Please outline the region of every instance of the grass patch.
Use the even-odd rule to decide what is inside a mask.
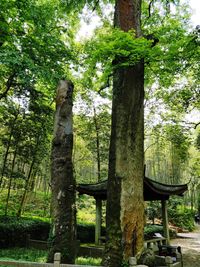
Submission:
[[[22,261],[37,262],[42,263],[46,262],[47,258],[48,251],[40,250],[36,249],[20,248],[13,248],[9,249],[0,249],[0,258],[1,260],[18,261]],[[94,258],[88,257],[86,258],[82,257],[78,257],[76,260],[76,264],[85,265],[93,265],[97,266],[101,265],[101,259],[99,258]],[[8,267],[6,266],[4,264],[4,267]],[[3,267],[3,265],[1,265],[2,267]]]
[[[47,251],[40,250],[36,249],[18,248],[12,248],[8,249],[1,249],[0,252],[0,259],[3,260],[8,260],[23,261],[40,262],[40,263],[45,262],[46,262],[47,256]]]
[[[86,258],[82,257],[78,257],[76,261],[76,264],[83,265],[91,265],[100,266],[101,264],[102,259],[100,258],[92,258],[90,257]]]

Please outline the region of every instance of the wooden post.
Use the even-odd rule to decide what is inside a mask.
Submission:
[[[168,222],[168,217],[167,206],[167,202],[166,200],[162,200],[161,202],[162,206],[162,219],[163,223],[164,237],[166,238],[166,242],[168,246],[170,243],[169,229]]]
[[[55,253],[54,256],[54,265],[52,266],[56,267],[60,267],[61,255],[61,253]]]
[[[101,235],[101,225],[102,209],[102,203],[101,199],[97,198],[96,199],[96,218],[95,233],[95,244],[99,245],[97,244],[99,244],[99,239]]]

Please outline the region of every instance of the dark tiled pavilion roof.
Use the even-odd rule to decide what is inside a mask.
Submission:
[[[144,179],[144,199],[145,201],[158,200],[165,200],[169,199],[169,196],[174,195],[182,196],[184,192],[188,190],[188,188],[187,184],[177,185],[171,185],[158,182],[146,177]],[[81,194],[86,194],[94,197],[95,198],[99,198],[103,200],[106,200],[107,196],[107,180],[94,184],[79,184],[77,187],[77,191]]]

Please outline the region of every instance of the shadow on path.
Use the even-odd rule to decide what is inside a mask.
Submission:
[[[183,263],[184,263],[183,267],[200,267],[200,225],[198,225],[195,230],[194,232],[188,233],[180,233],[176,239],[171,240],[171,245],[174,245],[181,246],[182,250],[183,258]]]

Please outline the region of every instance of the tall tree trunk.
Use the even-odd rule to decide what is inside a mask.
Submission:
[[[26,197],[28,190],[29,183],[33,169],[35,163],[36,157],[36,156],[35,154],[31,163],[27,178],[26,179],[25,183],[25,187],[22,195],[20,205],[16,215],[17,217],[21,217],[22,212],[25,202]]]
[[[7,160],[8,156],[11,143],[12,135],[12,128],[9,136],[9,138],[8,143],[6,149],[3,161],[1,176],[0,183],[0,187],[1,187],[5,171],[6,167]]]
[[[193,213],[194,209],[195,197],[195,183],[194,180],[191,184],[190,190],[191,194],[191,210]]]
[[[17,113],[16,113],[11,125],[11,127],[8,141],[5,154],[4,157],[2,169],[0,181],[0,188],[3,180],[3,177],[5,172],[6,164],[9,152],[10,146],[11,146],[11,142],[15,126],[16,121],[18,117],[20,110],[19,112],[19,108],[18,107]]]
[[[25,204],[26,197],[28,190],[28,189],[32,174],[36,161],[37,157],[38,149],[40,141],[40,132],[38,132],[35,146],[34,148],[32,161],[30,167],[28,171],[27,178],[26,177],[24,192],[23,192],[19,208],[17,213],[17,217],[20,217],[24,206]],[[25,169],[25,165],[24,164],[23,169]]]
[[[156,176],[158,181],[162,182],[161,178],[162,180],[163,176],[162,178],[161,166],[160,153],[160,151],[162,151],[160,147],[160,144],[159,137],[155,137],[157,138],[156,153],[156,160],[155,164],[157,164],[157,176]]]
[[[76,245],[76,217],[75,194],[75,180],[73,174],[72,154],[73,144],[73,133],[72,110],[72,106],[73,102],[72,98],[73,90],[73,84],[65,80],[61,80],[58,86],[56,101],[56,112],[54,126],[54,136],[52,144],[52,159],[51,176],[52,198],[52,217],[55,231],[54,233],[55,237],[53,246],[48,257],[48,261],[53,261],[53,256],[55,252],[61,252],[63,263],[75,263]]]
[[[133,66],[118,69],[114,72],[113,89],[112,123],[109,162],[108,188],[106,221],[107,237],[105,256],[105,265],[111,267],[118,267],[131,256],[137,255],[143,248],[144,207],[143,192],[144,164],[144,67],[143,60]],[[126,32],[133,28],[137,37],[141,36],[140,23],[141,0],[117,0],[115,8],[115,25]]]
[[[100,182],[101,176],[101,168],[100,153],[100,147],[99,132],[99,127],[97,119],[96,111],[95,106],[93,107],[94,113],[94,122],[96,134],[96,145],[97,161],[97,172],[98,182]]]
[[[13,157],[11,171],[9,181],[7,196],[6,200],[5,211],[5,216],[7,216],[8,209],[8,205],[10,196],[12,181],[13,173],[15,165],[16,157],[17,153],[17,149],[16,147]]]

